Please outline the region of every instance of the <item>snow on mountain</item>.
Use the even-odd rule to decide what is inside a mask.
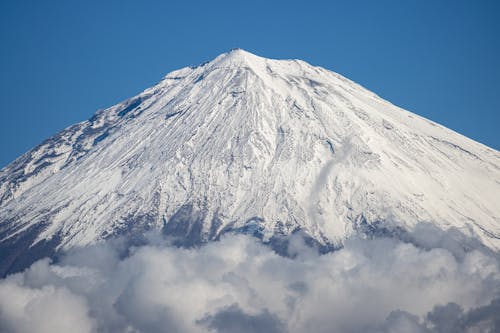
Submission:
[[[443,230],[452,228],[477,239],[492,250],[500,250],[500,153],[433,122],[397,107],[342,76],[299,60],[270,60],[237,48],[195,68],[188,67],[169,73],[162,81],[138,95],[108,109],[99,111],[87,121],[71,126],[28,152],[0,171],[0,260],[5,271],[24,266],[29,256],[50,254],[54,251],[88,244],[119,235],[136,235],[149,230],[161,230],[189,245],[217,238],[225,232],[252,233],[267,242],[300,230],[320,245],[337,247],[352,233],[395,233],[411,229],[421,222],[429,222]]]

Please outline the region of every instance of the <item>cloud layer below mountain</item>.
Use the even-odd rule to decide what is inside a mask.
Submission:
[[[47,259],[39,261],[23,272],[0,280],[0,332],[239,332],[473,332],[495,332],[500,330],[500,267],[494,255],[475,250],[460,253],[434,245],[426,249],[393,239],[348,240],[343,249],[320,256],[298,236],[291,238],[290,250],[300,255],[293,259],[280,256],[254,238],[242,235],[229,235],[218,241],[193,249],[183,249],[170,246],[161,240],[151,239],[148,245],[130,248],[117,240],[70,252],[55,265]]]

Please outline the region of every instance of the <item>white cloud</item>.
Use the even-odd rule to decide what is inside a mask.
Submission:
[[[0,281],[0,332],[265,332],[433,332],[442,327],[460,327],[464,333],[470,327],[495,327],[494,315],[500,290],[500,270],[496,257],[477,251],[464,252],[459,256],[443,248],[421,249],[411,244],[389,239],[368,240],[350,239],[341,250],[320,256],[301,249],[303,242],[291,241],[294,253],[305,253],[293,259],[282,257],[250,236],[230,235],[217,242],[213,242],[196,249],[181,249],[153,241],[149,245],[128,249],[121,242],[110,242],[89,248],[72,251],[59,263],[51,264],[46,260],[39,261],[26,271]],[[456,322],[449,316],[455,312]]]
[[[58,287],[48,284],[40,288],[33,288],[24,284],[20,279],[12,278],[1,282],[0,287],[0,332],[38,332],[42,333],[61,332],[91,332],[94,326],[94,322],[89,315],[89,310],[84,298],[76,295],[68,290],[64,287]]]

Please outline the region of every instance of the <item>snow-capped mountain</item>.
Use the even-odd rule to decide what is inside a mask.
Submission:
[[[325,246],[340,246],[345,238],[356,232],[410,230],[420,222],[430,222],[444,231],[452,227],[478,240],[493,250],[500,250],[500,153],[435,123],[397,107],[342,76],[299,60],[270,60],[236,49],[197,67],[187,67],[168,74],[161,82],[138,95],[108,109],[97,112],[91,119],[70,127],[31,150],[0,171],[0,274],[19,269],[41,256],[123,234],[134,235],[156,229],[189,245],[217,238],[225,232],[242,232],[254,234],[267,242],[299,230],[319,244]]]

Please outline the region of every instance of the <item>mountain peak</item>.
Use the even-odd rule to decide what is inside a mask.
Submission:
[[[234,48],[225,53],[227,54],[231,54],[235,56],[239,56],[250,55],[255,56],[254,54],[241,48]]]
[[[220,55],[210,62],[216,66],[223,67],[247,67],[258,66],[263,63],[266,59],[258,56],[240,48],[234,48],[229,51],[224,53]]]

